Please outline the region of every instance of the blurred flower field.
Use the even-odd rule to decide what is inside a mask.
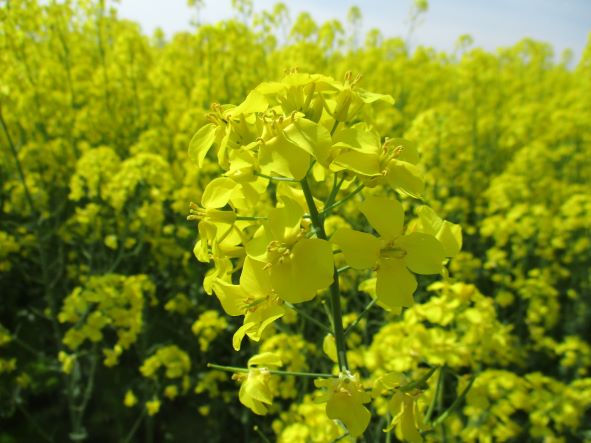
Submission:
[[[255,15],[249,1],[234,1],[237,18],[215,24],[195,24],[191,32],[147,35],[102,1],[5,0],[0,9],[0,442],[337,442],[591,442],[591,37],[579,63],[555,56],[550,45],[526,39],[493,54],[474,46],[469,36],[462,36],[451,54],[409,45],[408,39],[383,37],[377,29],[360,36],[361,10],[352,7],[347,22],[316,23],[308,13],[292,17],[284,4]],[[410,6],[411,30],[429,5],[419,0]]]

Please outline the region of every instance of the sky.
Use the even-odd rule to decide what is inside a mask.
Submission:
[[[457,38],[463,34],[471,34],[475,45],[492,51],[496,48],[510,46],[527,36],[553,45],[556,56],[569,47],[574,52],[574,61],[579,60],[591,29],[591,0],[429,0],[429,11],[424,16],[411,41],[413,45],[424,45],[447,51],[453,50]],[[359,6],[363,15],[363,32],[377,27],[385,37],[406,36],[408,27],[407,19],[412,0],[283,0],[290,10],[292,21],[301,11],[308,11],[318,23],[335,18],[345,23],[348,9],[352,6]],[[138,22],[146,33],[150,34],[159,26],[169,36],[175,32],[192,29],[190,23],[195,14],[187,5],[187,0],[121,0],[118,8],[120,16]],[[233,17],[235,13],[231,7],[231,0],[205,0],[205,7],[200,14],[200,21],[210,23]],[[254,11],[270,10],[277,0],[254,0]]]

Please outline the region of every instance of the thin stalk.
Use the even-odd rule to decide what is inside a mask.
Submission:
[[[268,219],[268,217],[262,216],[236,216],[236,220],[243,221],[263,221]]]
[[[298,182],[298,180],[290,178],[284,177],[271,176],[260,173],[258,173],[254,174],[260,177],[265,178],[272,181],[280,181],[296,183]]]
[[[343,175],[339,181],[338,179],[338,175],[336,172],[334,175],[333,182],[333,186],[330,193],[325,202],[324,206],[327,207],[331,206],[334,202],[339,191],[346,177],[343,173]]]
[[[330,134],[331,136],[334,135],[335,132],[338,126],[339,122],[339,121],[335,119],[335,121],[331,129]]]
[[[54,441],[42,428],[22,405],[23,404],[18,404],[18,409],[25,417],[30,424],[33,429],[38,433],[40,437],[42,437],[44,441],[50,442]]]
[[[458,397],[454,401],[450,407],[440,415],[437,419],[433,421],[433,426],[435,427],[443,423],[449,416],[453,412],[457,409],[464,400],[467,394],[471,388],[476,378],[474,375],[470,380],[467,385]]]
[[[409,392],[415,389],[424,389],[425,385],[428,380],[439,367],[440,366],[436,366],[432,368],[419,379],[411,382],[406,385],[400,387],[399,390],[402,392]]]
[[[337,269],[335,265],[333,275],[333,280],[330,286],[330,296],[332,303],[332,314],[337,352],[339,367],[340,371],[348,371],[348,365],[346,353],[346,348],[340,299],[340,293]],[[308,206],[312,221],[320,239],[327,240],[328,238],[326,234],[322,220],[314,201],[312,193],[306,177],[300,182]]]
[[[254,426],[254,430],[259,436],[262,439],[263,443],[271,443],[270,441],[264,434],[260,429],[258,426]]]
[[[352,266],[347,265],[337,269],[337,273],[339,274],[344,272],[352,268],[350,267]]]
[[[376,303],[378,298],[374,298],[366,305],[362,311],[354,321],[347,328],[344,332],[345,336],[349,334],[353,328],[357,326],[357,325],[369,311]]]
[[[316,373],[302,372],[290,371],[274,370],[268,369],[268,372],[274,375],[293,376],[299,377],[320,378],[338,378],[338,375],[329,374],[323,373]],[[251,370],[247,368],[228,366],[221,365],[210,363],[208,363],[206,367],[227,372],[242,373],[247,373]]]
[[[425,423],[429,423],[430,421],[436,405],[438,401],[442,394],[443,382],[445,367],[441,367],[438,378],[436,387],[433,398],[424,417]]]
[[[294,311],[299,315],[303,317],[307,320],[313,323],[319,327],[323,330],[328,333],[333,332],[328,327],[302,310],[300,310],[296,307],[290,303],[286,302],[285,303],[286,306]]]
[[[341,200],[338,201],[329,206],[324,208],[322,215],[324,217],[329,214],[332,210],[342,205],[348,201],[364,189],[365,185],[361,184],[348,195]]]
[[[333,310],[328,307],[327,303],[323,300],[321,303],[326,315],[329,320],[331,327],[331,332],[334,336],[334,320],[332,315],[331,313],[332,311]]]
[[[132,426],[132,427],[126,437],[123,441],[123,443],[127,443],[131,442],[133,437],[137,431],[144,417],[146,412],[145,408],[143,408],[142,411]]]
[[[17,170],[19,177],[24,189],[25,197],[33,215],[37,214],[35,208],[31,194],[26,182],[23,168],[19,158],[18,157],[18,153],[15,145],[10,134],[6,123],[4,119],[1,106],[0,107],[0,124],[1,124],[6,137],[13,157],[16,164]]]

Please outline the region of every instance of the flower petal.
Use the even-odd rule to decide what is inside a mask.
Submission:
[[[208,183],[204,190],[201,201],[202,206],[205,208],[222,208],[228,203],[234,191],[238,185],[235,181],[227,177],[218,177]]]
[[[331,419],[339,419],[344,423],[352,437],[360,436],[368,426],[371,416],[370,412],[360,402],[355,401],[356,397],[347,392],[335,392],[327,403],[326,408],[326,414]]]
[[[420,169],[416,166],[408,162],[392,159],[388,164],[387,173],[385,177],[392,188],[416,198],[421,198],[424,188],[424,183]]]
[[[299,241],[292,250],[292,258],[282,263],[273,264],[271,268],[271,282],[279,297],[290,303],[299,303],[308,301],[314,298],[318,290],[326,289],[332,283],[334,275],[334,267],[332,250],[329,242],[319,239],[305,239]]]
[[[209,150],[215,141],[217,128],[214,124],[210,123],[200,128],[190,141],[188,152],[190,158],[192,162],[198,165],[198,167],[202,167],[206,155]]]
[[[235,285],[221,280],[216,280],[213,284],[213,289],[221,304],[224,310],[228,315],[233,316],[243,315],[244,311],[244,302],[248,295],[239,285]]]
[[[365,201],[360,205],[360,210],[365,216],[369,222],[376,230],[384,240],[391,240],[401,235],[404,221],[404,211],[401,204],[398,200],[382,197],[372,196],[368,196]]]
[[[390,308],[405,307],[409,307],[414,304],[413,295],[417,287],[417,282],[415,277],[406,267],[403,261],[399,259],[381,259],[377,273],[376,294],[379,301],[384,305]]]
[[[348,228],[339,228],[332,237],[331,240],[334,244],[338,245],[343,252],[346,262],[352,267],[356,269],[362,269],[373,268],[378,261],[381,244],[380,240],[370,234],[353,230]]]
[[[272,288],[268,273],[264,268],[266,264],[260,261],[255,260],[246,256],[240,278],[240,285],[243,289],[245,293],[255,298],[267,296],[271,293]]]
[[[445,251],[443,245],[434,236],[424,233],[414,232],[397,240],[397,246],[405,250],[406,254],[404,260],[409,269],[415,273],[420,274],[440,274],[442,267],[442,263],[445,258]]]
[[[268,175],[274,175],[278,174],[282,176],[299,180],[304,178],[310,165],[310,155],[305,151],[287,140],[283,135],[279,135],[261,145],[258,158],[262,173]]]

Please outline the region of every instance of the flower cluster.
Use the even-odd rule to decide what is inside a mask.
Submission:
[[[224,172],[205,186],[200,204],[192,203],[189,219],[198,221],[199,238],[194,251],[200,261],[214,264],[203,283],[205,291],[216,295],[226,314],[244,317],[233,338],[233,348],[240,351],[244,337],[259,343],[274,323],[292,311],[302,312],[300,306],[330,295],[331,312],[329,318],[332,334],[328,335],[323,347],[340,368],[339,379],[318,381],[318,386],[326,388],[326,412],[328,417],[342,421],[352,436],[362,435],[372,415],[363,404],[370,401],[358,376],[350,375],[343,323],[337,263],[344,260],[346,266],[368,277],[375,274],[375,301],[388,310],[412,306],[417,284],[415,274],[442,274],[445,260],[459,253],[462,242],[460,227],[442,219],[425,204],[417,209],[418,218],[405,225],[403,204],[392,194],[395,190],[402,196],[421,198],[423,183],[416,147],[406,140],[382,138],[377,130],[364,120],[365,111],[375,105],[393,105],[391,97],[366,91],[358,87],[360,78],[347,74],[343,83],[324,76],[301,74],[293,71],[280,82],[261,83],[238,106],[214,105],[207,124],[197,131],[190,144],[189,155],[197,167],[202,167],[211,152]],[[265,414],[272,399],[269,372],[252,368],[240,391],[240,401],[258,414]],[[328,236],[324,220],[355,201],[358,209],[379,236],[342,226]],[[341,212],[354,223],[355,210]]]

